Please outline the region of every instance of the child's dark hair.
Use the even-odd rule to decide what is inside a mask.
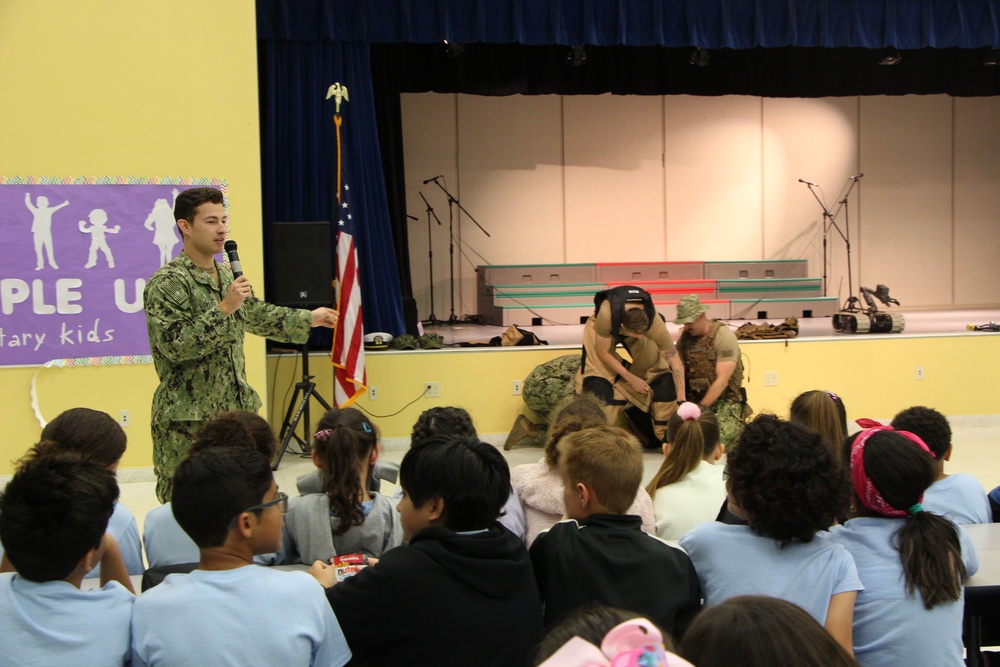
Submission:
[[[716,415],[711,410],[703,409],[697,419],[685,419],[675,412],[668,422],[667,431],[667,440],[670,444],[670,448],[659,469],[650,482],[646,489],[651,497],[655,495],[657,489],[678,482],[695,469],[704,458],[712,454],[719,444],[720,431]]]
[[[479,439],[469,414],[464,408],[453,406],[429,408],[420,414],[412,429],[411,436],[411,446],[433,436],[452,435]]]
[[[780,667],[786,665],[822,665],[826,667],[857,667],[857,662],[824,628],[803,609],[785,600],[763,596],[736,596],[702,611],[687,630],[682,641],[681,652],[684,658],[701,667]]]
[[[945,416],[936,410],[925,406],[915,406],[906,409],[897,414],[891,422],[891,426],[897,430],[908,431],[915,434],[926,444],[933,454],[935,459],[939,460],[947,453],[952,441],[952,433],[949,422]]]
[[[918,505],[925,491],[936,480],[937,472],[932,457],[907,438],[890,430],[881,430],[869,436],[865,445],[862,459],[865,473],[887,504],[895,509],[912,512],[894,536],[894,545],[899,551],[906,582],[907,593],[913,595],[919,590],[926,609],[961,599],[965,570],[957,527],[950,521],[936,514],[913,508]],[[848,450],[861,434],[854,434],[847,442]]]
[[[221,191],[214,188],[200,187],[202,188],[190,188],[180,192],[175,200],[174,207],[174,214],[175,222],[182,219],[192,222],[198,207],[205,203],[223,204],[224,199]]]
[[[502,454],[493,446],[475,439],[456,436],[434,436],[413,445],[407,452],[400,465],[400,484],[416,509],[432,498],[444,499],[443,525],[453,531],[479,530],[490,527],[497,519],[510,494],[510,477],[508,465]]]
[[[793,401],[790,408],[790,421],[817,432],[822,438],[834,456],[834,460],[837,465],[841,465],[840,446],[847,434],[847,426],[846,409],[841,399],[836,394],[819,390],[811,390],[798,395]]]
[[[244,411],[229,411],[220,413],[202,425],[194,437],[193,442],[188,452],[189,456],[214,447],[250,448],[254,449],[269,461],[273,460],[276,451],[277,441],[273,431],[265,419],[255,413]]]
[[[843,469],[834,460],[831,452],[817,433],[769,414],[763,414],[747,424],[728,457],[727,466],[730,492],[734,501],[748,516],[749,525],[759,533],[785,544],[796,538],[807,543],[819,531],[829,528],[838,517],[846,514],[849,498],[847,478]]]
[[[608,632],[624,622],[641,616],[637,613],[599,604],[594,604],[578,610],[561,622],[551,628],[545,635],[539,647],[534,664],[539,665],[557,651],[567,642],[574,637],[579,637],[599,648]],[[663,642],[665,650],[673,652],[676,650],[672,638],[664,631]]]
[[[562,438],[570,433],[597,426],[607,425],[608,421],[604,409],[605,405],[600,399],[590,393],[565,397],[552,411],[549,422],[550,426],[547,434],[545,446],[545,461],[554,468],[558,463],[559,457],[558,445]]]
[[[41,440],[56,442],[59,450],[76,452],[82,458],[106,467],[110,467],[118,463],[126,449],[127,437],[122,427],[108,413],[88,408],[79,407],[69,409],[63,412],[46,425],[41,434]]]
[[[273,480],[269,462],[256,451],[248,448],[225,448],[218,447],[205,450],[182,461],[176,470],[173,482],[172,510],[178,523],[200,548],[218,547],[224,543],[232,520],[248,508],[261,503]]]
[[[641,481],[643,469],[641,446],[635,437],[623,429],[611,426],[597,426],[569,434],[559,442],[560,468],[566,476],[564,481],[572,484],[583,483],[592,489],[601,503],[612,513],[624,514],[634,502]]]
[[[65,579],[90,550],[99,547],[119,494],[118,486],[114,475],[106,466],[83,458],[75,452],[58,451],[51,441],[44,441],[26,454],[0,498],[0,538],[8,558],[20,575],[32,581],[41,582]]]
[[[365,519],[359,495],[364,487],[365,481],[361,475],[361,467],[364,461],[369,458],[377,444],[379,435],[376,427],[363,413],[354,408],[333,408],[320,418],[313,441],[313,449],[320,461],[324,491],[329,499],[331,507],[341,519],[334,535],[342,535],[352,526],[363,524]]]

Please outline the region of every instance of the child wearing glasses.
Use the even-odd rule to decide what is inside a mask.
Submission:
[[[318,560],[309,571],[327,587],[327,597],[341,623],[356,660],[367,665],[469,665],[507,667],[527,664],[542,635],[541,606],[529,558],[522,541],[496,521],[510,493],[509,469],[503,455],[492,445],[459,436],[435,436],[414,444],[401,462],[400,475],[403,497],[397,507],[407,546],[390,550],[377,563],[336,584],[332,567]]]
[[[338,623],[315,580],[302,572],[283,572],[254,565],[253,556],[278,550],[288,496],[278,491],[268,460],[251,449],[211,448],[188,458],[178,466],[173,482],[172,507],[179,524],[200,548],[199,568],[188,574],[170,574],[161,584],[145,592],[132,614],[132,664],[148,666],[202,664],[345,665],[352,656]]]
[[[123,665],[129,660],[129,624],[134,596],[111,577],[126,576],[120,555],[113,564],[104,554],[117,554],[116,545],[106,532],[119,492],[113,471],[70,452],[43,451],[49,443],[43,442],[24,459],[0,498],[0,538],[17,573],[0,574],[0,650],[0,665]],[[86,573],[103,558],[102,588],[86,591],[79,590]]]
[[[851,628],[856,593],[863,588],[852,556],[840,545],[815,536],[829,528],[838,517],[847,514],[848,488],[845,471],[834,463],[832,453],[817,433],[765,413],[747,424],[727,459],[729,509],[747,519],[748,525],[728,525],[716,522],[699,525],[682,537],[679,544],[687,551],[700,578],[706,606],[712,606],[739,595],[768,595],[794,602],[814,617],[848,651],[852,651]]]
[[[338,554],[359,553],[369,557],[381,557],[383,552],[400,545],[402,532],[394,503],[389,498],[367,488],[369,472],[379,458],[378,431],[363,413],[353,408],[340,409],[334,408],[322,417],[313,436],[312,457],[321,474],[323,491],[291,498],[286,517],[279,563],[311,563],[317,560],[327,561]]]
[[[246,448],[256,450],[269,461],[273,460],[276,449],[276,438],[269,424],[258,414],[245,411],[231,411],[221,413],[203,424],[197,433],[187,455],[192,456],[207,449],[215,447]],[[143,540],[149,567],[154,568],[182,564],[196,564],[200,557],[198,547],[177,522],[172,510],[172,503],[168,501],[148,512],[144,520]]]

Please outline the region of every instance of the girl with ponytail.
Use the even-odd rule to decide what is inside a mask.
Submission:
[[[847,439],[845,447],[853,490],[853,499],[847,523],[833,528],[828,538],[845,546],[854,558],[865,588],[857,595],[852,632],[856,658],[861,665],[963,665],[962,621],[963,617],[963,581],[978,569],[978,560],[967,533],[946,518],[923,510],[921,503],[924,492],[936,478],[935,460],[924,442],[913,434],[877,424]],[[862,425],[874,423],[859,419]]]
[[[378,431],[363,413],[353,408],[334,408],[322,416],[313,437],[312,460],[321,473],[323,492],[304,495],[290,499],[284,523],[283,546],[278,563],[311,563],[318,559],[326,563],[334,555],[358,552],[370,557],[380,557],[383,552],[401,544],[402,532],[394,503],[389,498],[365,488],[369,470],[379,457]]]
[[[727,495],[721,467],[715,465],[725,451],[719,439],[719,426],[715,414],[709,410],[701,410],[697,404],[688,402],[682,404],[667,424],[667,442],[663,444],[664,461],[646,489],[653,500],[657,536],[666,540],[677,540],[689,530],[697,525],[714,520]]]

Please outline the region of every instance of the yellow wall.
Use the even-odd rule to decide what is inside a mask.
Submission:
[[[255,14],[253,0],[175,0],[165,3],[106,0],[85,3],[53,0],[4,0],[0,5],[0,151],[0,176],[151,176],[216,177],[228,180],[233,236],[239,239],[245,273],[263,283]],[[118,415],[120,409],[130,410],[129,446],[122,467],[151,466],[149,412],[156,376],[152,365],[38,370],[38,394],[44,417],[50,419],[65,408],[83,405]],[[10,461],[18,457],[37,439],[40,428],[30,409],[31,380],[37,369],[0,368],[0,403],[3,407],[4,436],[0,442],[0,474],[11,473]],[[246,340],[249,382],[264,390],[264,342],[250,335]]]
[[[913,338],[857,336],[823,340],[741,342],[750,402],[756,411],[770,411],[786,417],[789,404],[796,395],[810,389],[832,390],[843,398],[851,420],[859,417],[888,418],[903,408],[918,404],[933,406],[949,416],[997,413],[996,391],[976,390],[968,378],[986,379],[1000,377],[999,336],[980,335]],[[424,381],[441,382],[441,398],[421,398],[395,416],[375,419],[384,437],[406,437],[420,412],[433,406],[458,405],[469,410],[480,434],[506,433],[524,405],[520,398],[512,395],[511,380],[522,379],[540,362],[578,350],[541,347],[504,350],[446,350],[438,352],[385,352],[368,354],[368,381],[378,387],[379,401],[359,400],[360,406],[376,415],[392,414],[420,395]],[[268,379],[272,402],[271,424],[280,425],[293,388],[302,375],[296,356],[268,359]],[[310,373],[314,375],[318,392],[329,401],[332,396],[332,375],[328,359],[318,355],[310,358]],[[773,387],[762,387],[765,371],[777,371],[779,384]],[[316,422],[323,410],[313,401],[311,419]],[[916,365],[924,365],[925,379],[916,381]]]

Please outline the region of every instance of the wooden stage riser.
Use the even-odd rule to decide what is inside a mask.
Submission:
[[[706,315],[710,318],[727,319],[736,318],[750,320],[780,320],[790,317],[829,317],[836,313],[839,307],[836,297],[797,300],[761,301],[754,300],[738,301],[706,302],[709,308]],[[529,310],[523,307],[513,307],[499,308],[494,306],[483,308],[482,303],[479,314],[484,324],[503,326],[532,326],[534,318],[541,316],[544,324],[554,323],[571,325],[580,323],[593,314],[593,304],[557,307],[535,306]],[[676,301],[664,303],[656,303],[657,311],[671,320],[676,312]]]

